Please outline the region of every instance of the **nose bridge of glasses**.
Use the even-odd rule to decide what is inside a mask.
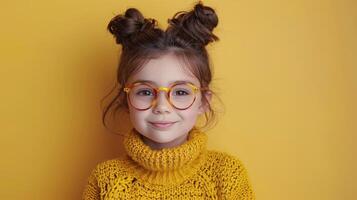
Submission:
[[[164,91],[163,95],[166,97],[168,97],[169,96],[170,88],[166,87],[158,87],[156,90],[157,99],[159,97],[160,93],[160,91]]]
[[[162,98],[166,105],[169,104],[170,104],[169,99],[168,100],[170,88],[166,87],[160,87],[156,89],[157,93],[156,95],[156,99],[153,99],[153,104],[157,106],[159,103],[161,106],[162,102]],[[161,94],[163,95],[160,95],[160,91],[165,91]],[[159,97],[162,96],[164,97]]]
[[[165,87],[160,87],[156,89],[159,91],[164,91],[168,92],[170,89],[171,88]]]

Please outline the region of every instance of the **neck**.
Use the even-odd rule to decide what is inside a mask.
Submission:
[[[181,145],[185,143],[188,139],[188,134],[186,134],[170,142],[164,143],[159,143],[148,138],[143,135],[141,135],[141,138],[145,144],[149,146],[151,149],[156,150],[160,150],[166,148],[173,148]]]

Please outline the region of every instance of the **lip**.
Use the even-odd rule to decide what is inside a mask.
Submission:
[[[167,129],[169,128],[177,122],[163,121],[156,121],[154,122],[149,122],[154,128],[161,129]]]

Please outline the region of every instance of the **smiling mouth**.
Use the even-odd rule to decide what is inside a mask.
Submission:
[[[150,124],[156,128],[158,128],[162,129],[171,127],[172,125],[176,123],[177,122],[150,122]]]

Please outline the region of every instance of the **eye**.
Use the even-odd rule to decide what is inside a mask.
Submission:
[[[174,95],[181,96],[189,95],[189,92],[188,92],[184,90],[176,90],[174,94]]]
[[[151,90],[147,89],[143,89],[138,91],[137,90],[136,95],[143,96],[152,96],[153,94],[153,92]]]

